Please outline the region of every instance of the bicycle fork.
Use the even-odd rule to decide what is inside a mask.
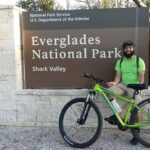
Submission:
[[[81,112],[80,118],[78,120],[77,118],[77,123],[81,125],[84,125],[86,121],[87,117],[89,113],[89,111],[91,107],[89,103],[89,101],[94,99],[94,97],[96,94],[94,91],[90,91],[87,97],[82,111]]]

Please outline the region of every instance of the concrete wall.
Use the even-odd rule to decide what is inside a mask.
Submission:
[[[88,91],[84,89],[82,90],[43,90],[23,89],[23,76],[24,72],[21,46],[21,42],[20,15],[23,10],[19,9],[15,7],[5,6],[0,6],[0,19],[1,17],[0,26],[0,125],[5,125],[28,126],[52,126],[58,125],[58,121],[60,112],[63,106],[71,99],[77,97],[85,97]],[[111,114],[106,105],[102,101],[100,97],[97,101],[98,106],[101,108],[104,116],[108,116]],[[104,127],[110,127],[105,122]],[[146,90],[145,95],[150,95]]]

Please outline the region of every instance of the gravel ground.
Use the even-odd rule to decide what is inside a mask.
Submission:
[[[74,150],[75,148],[70,147],[61,137],[59,133],[59,131],[57,127],[7,127],[1,126],[0,129],[0,150]],[[135,146],[130,145],[129,141],[132,137],[132,135],[129,131],[123,132],[116,129],[104,129],[101,135],[97,141],[90,147],[85,149],[90,150],[121,150],[119,149],[126,150],[146,150],[149,148],[145,148],[143,145],[139,144]]]

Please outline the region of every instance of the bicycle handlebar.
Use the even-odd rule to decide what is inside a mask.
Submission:
[[[85,78],[89,78],[92,79],[98,83],[100,83],[107,82],[103,80],[96,77],[92,74],[85,73],[84,76]]]

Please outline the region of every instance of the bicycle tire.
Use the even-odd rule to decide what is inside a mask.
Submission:
[[[59,121],[59,128],[61,135],[66,142],[73,147],[78,148],[85,148],[93,144],[98,138],[99,137],[102,130],[103,122],[102,115],[100,111],[96,105],[96,104],[89,100],[88,104],[90,105],[93,110],[95,111],[97,119],[98,119],[98,125],[95,133],[94,136],[87,141],[82,143],[78,142],[75,141],[71,139],[72,138],[68,136],[65,130],[64,121],[65,114],[66,114],[69,108],[73,107],[74,104],[80,103],[84,103],[86,102],[86,98],[76,98],[72,100],[67,103],[63,108],[60,114]],[[86,117],[89,118],[89,117],[90,116]],[[75,134],[77,134],[76,131]]]
[[[131,131],[134,137],[142,144],[147,147],[150,147],[150,132],[148,130],[148,128],[144,127],[138,127],[138,129],[136,128],[131,128]],[[143,108],[144,110],[147,108],[148,109],[150,109],[150,100],[149,98],[144,100],[137,105],[141,108]],[[138,115],[138,110],[135,108],[134,108],[131,115],[131,121],[130,119],[131,124],[135,124],[133,123],[137,122],[136,119],[137,113]],[[146,119],[146,115],[145,117],[143,114],[143,120]],[[150,121],[150,118],[147,118],[148,120],[145,121]],[[149,138],[149,140],[146,140],[146,138]],[[149,133],[149,136],[147,136],[148,134]],[[143,129],[144,133],[142,131]],[[144,108],[144,107],[146,108],[145,109]],[[144,134],[144,138],[143,136]],[[148,132],[145,132],[146,131]]]

